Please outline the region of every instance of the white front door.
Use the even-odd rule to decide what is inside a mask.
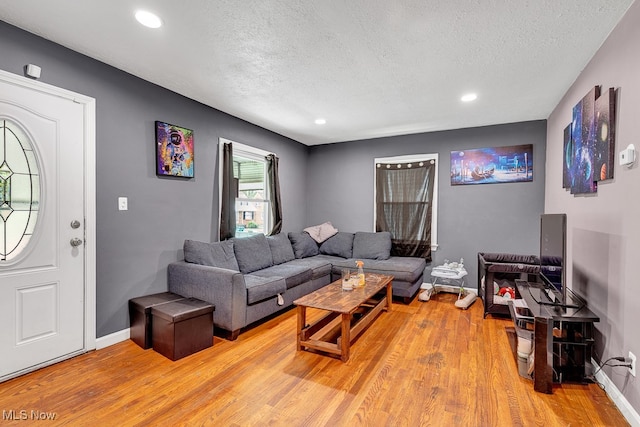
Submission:
[[[93,291],[87,285],[87,248],[86,243],[87,215],[86,166],[87,144],[92,143],[93,122],[95,115],[93,100],[3,72],[0,79],[0,381],[83,352],[95,345],[87,331],[92,318],[86,311],[95,311],[87,303]]]

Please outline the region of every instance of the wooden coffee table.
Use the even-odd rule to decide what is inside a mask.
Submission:
[[[390,311],[392,302],[392,291],[391,284],[394,276],[366,273],[365,278],[365,285],[350,291],[342,291],[340,279],[293,302],[297,307],[297,350],[312,349],[340,356],[343,362],[349,361],[350,353],[350,346],[352,342],[368,325],[372,323],[381,311]],[[324,310],[330,312],[311,325],[306,325],[306,311],[308,307]]]

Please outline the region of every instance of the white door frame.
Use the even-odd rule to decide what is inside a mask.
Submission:
[[[96,116],[95,99],[90,97],[0,70],[0,80],[11,84],[73,101],[83,106],[84,126],[84,162],[83,166],[84,174],[84,206],[85,240],[84,245],[85,255],[84,278],[84,322],[85,326],[84,337],[84,347],[81,353],[96,349],[96,206],[96,169],[95,155],[96,137],[95,133],[96,127]],[[25,373],[70,357],[76,354],[71,354],[55,360],[49,361],[42,365],[36,365],[19,374]]]

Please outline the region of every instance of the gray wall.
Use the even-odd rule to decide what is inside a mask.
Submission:
[[[543,210],[545,178],[545,120],[521,123],[391,137],[311,147],[308,170],[308,189],[307,200],[309,225],[329,221],[337,228],[346,231],[373,230],[374,158],[416,154],[439,153],[438,249],[433,255],[433,265],[441,264],[445,259],[458,260],[463,256],[468,271],[467,286],[477,287],[477,252],[501,252],[527,254],[537,254],[539,250],[539,217]],[[534,144],[534,181],[527,183],[518,183],[454,186],[450,185],[450,152],[454,150],[513,145]]]
[[[545,212],[566,212],[568,220],[568,240],[567,249],[569,286],[587,298],[589,307],[597,313],[601,320],[595,325],[598,332],[595,358],[602,362],[611,356],[627,356],[629,351],[640,357],[640,335],[637,328],[640,309],[640,287],[638,283],[638,263],[640,259],[640,170],[637,163],[630,169],[614,162],[614,179],[599,184],[597,195],[585,196],[574,196],[562,188],[563,130],[571,121],[573,107],[594,85],[602,85],[603,90],[612,87],[618,89],[616,136],[616,153],[633,143],[638,151],[640,147],[640,58],[637,54],[640,43],[640,2],[636,1],[560,102],[548,120],[547,181],[545,195]],[[604,371],[636,411],[640,411],[640,382],[626,373],[626,368],[605,367]]]
[[[299,230],[306,225],[305,199],[307,147],[296,142],[210,108],[11,26],[0,21],[0,69],[23,76],[23,66],[31,62],[43,68],[40,81],[96,98],[97,115],[97,189],[97,337],[128,328],[127,301],[133,297],[166,290],[166,265],[181,257],[182,244],[185,238],[208,241],[216,240],[218,203],[217,188],[217,138],[222,137],[274,152],[280,157],[281,183],[285,230]],[[155,177],[154,123],[156,119],[195,130],[195,179],[187,180]],[[117,196],[129,197],[129,211],[117,211]]]

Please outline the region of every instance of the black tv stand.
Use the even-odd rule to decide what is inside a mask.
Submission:
[[[538,304],[542,305],[555,307],[567,309],[568,308],[579,309],[583,306],[581,305],[563,303],[548,301],[537,301]]]
[[[569,289],[566,289],[566,299],[559,298],[555,292],[543,283],[535,282],[529,282],[522,280],[516,280],[516,286],[519,283],[526,284],[529,294],[537,304],[547,306],[556,307],[559,309],[580,309],[585,306],[585,302]]]
[[[588,382],[587,368],[591,366],[591,353],[594,342],[593,322],[599,322],[599,317],[588,309],[585,303],[576,294],[571,294],[571,301],[567,304],[550,301],[543,284],[517,280],[516,285],[528,308],[533,330],[534,363],[533,370],[534,390],[546,393],[552,393],[552,386],[554,382],[560,383],[564,381],[583,382]],[[516,329],[522,328],[516,321]]]

